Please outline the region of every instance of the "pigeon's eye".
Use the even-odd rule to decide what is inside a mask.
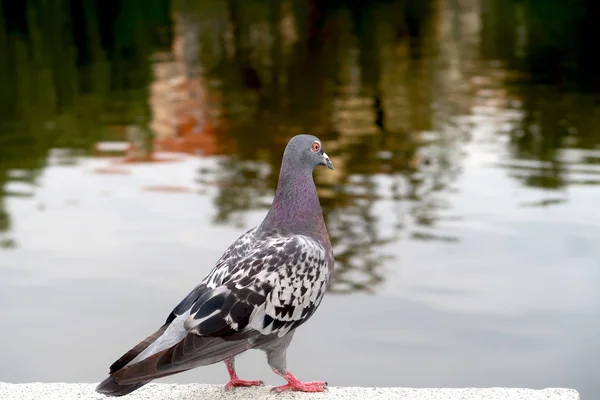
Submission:
[[[313,152],[317,152],[320,151],[321,147],[320,143],[316,142],[314,142],[311,147],[311,149]]]

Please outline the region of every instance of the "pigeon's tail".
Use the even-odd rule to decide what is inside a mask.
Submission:
[[[199,366],[213,364],[234,356],[252,347],[246,333],[241,333],[237,335],[229,335],[225,337],[205,337],[192,333],[188,333],[181,327],[167,330],[171,323],[167,323],[126,353],[111,365],[108,377],[96,387],[96,391],[111,396],[122,396],[134,391],[155,379],[164,377],[191,369]],[[148,349],[148,354],[142,354]],[[185,313],[181,320],[185,319]]]
[[[150,382],[150,381],[141,382],[133,384],[125,385],[120,385],[117,383],[115,378],[111,375],[103,381],[96,387],[96,391],[105,395],[117,397],[126,395],[138,389],[146,384]]]
[[[96,387],[96,391],[104,394],[108,396],[122,396],[130,393],[138,389],[151,381],[151,380],[129,384],[120,385],[115,378],[114,374],[124,367],[158,338],[163,334],[169,324],[167,322],[158,330],[139,343],[116,361],[110,366],[110,375]]]

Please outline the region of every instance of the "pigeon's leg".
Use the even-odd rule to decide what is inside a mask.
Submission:
[[[306,382],[302,382],[287,370],[286,361],[286,352],[293,335],[293,332],[291,332],[282,338],[269,343],[268,346],[264,346],[264,350],[266,351],[268,363],[276,374],[282,376],[288,383],[284,385],[273,388],[274,391],[281,392],[288,390],[307,392],[323,392],[327,386],[327,382],[322,381]]]
[[[230,377],[230,381],[225,385],[225,390],[229,390],[234,387],[244,387],[259,386],[264,384],[261,380],[241,380],[237,375],[235,368],[234,357],[227,359],[224,362],[227,368]]]

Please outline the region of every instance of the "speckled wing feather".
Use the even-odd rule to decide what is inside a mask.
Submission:
[[[333,261],[332,256],[317,240],[301,235],[284,236],[273,231],[263,239],[259,239],[256,246],[250,249],[245,256],[208,279],[207,286],[216,288],[197,300],[191,308],[191,314],[185,323],[186,329],[203,336],[216,331],[224,332],[230,328],[232,333],[259,332],[263,335],[275,334],[282,336],[308,319],[319,305],[330,278],[330,269]]]
[[[119,384],[132,384],[220,361],[284,335],[308,320],[320,303],[330,279],[332,256],[319,241],[302,235],[281,235],[274,231],[257,239],[252,232],[254,243],[245,245],[245,239],[226,250],[230,253],[225,262],[219,263],[200,285],[177,306],[170,317],[175,325],[182,322],[183,337],[175,343],[167,347],[156,343],[157,352],[150,349],[129,365],[114,373],[114,377]],[[170,336],[168,329],[164,336]]]

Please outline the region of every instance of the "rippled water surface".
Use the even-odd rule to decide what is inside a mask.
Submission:
[[[305,380],[325,379],[332,385],[438,387],[490,386],[571,387],[592,398],[599,395],[600,261],[600,113],[594,37],[599,32],[588,11],[593,2],[576,1],[570,6],[549,6],[543,1],[518,2],[489,0],[347,2],[282,1],[278,2],[196,2],[154,0],[146,3],[114,2],[2,3],[0,10],[0,55],[0,122],[0,381],[100,381],[113,360],[160,325],[176,303],[211,269],[223,250],[244,231],[261,222],[273,198],[283,147],[292,135],[307,132],[320,136],[336,170],[317,169],[315,177],[336,257],[336,273],[330,293],[311,321],[299,330],[289,351],[289,369]],[[250,352],[238,361],[241,377],[277,383],[260,352]],[[163,379],[170,382],[225,383],[227,373],[221,364]]]

